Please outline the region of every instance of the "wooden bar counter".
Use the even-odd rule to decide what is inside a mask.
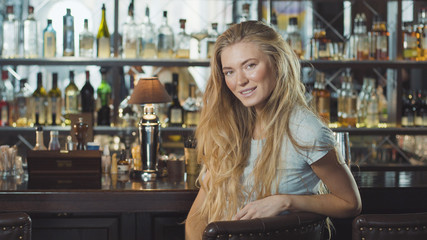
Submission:
[[[184,239],[184,227],[183,222],[196,196],[198,190],[194,185],[195,178],[178,180],[172,180],[167,178],[161,178],[153,182],[145,182],[116,175],[87,176],[83,175],[75,176],[73,180],[65,176],[32,178],[24,175],[20,178],[11,177],[0,180],[0,208],[2,212],[23,211],[29,213],[33,220],[33,239],[119,239],[123,240],[132,239]],[[409,170],[391,170],[387,171],[371,170],[353,170],[353,174],[359,187],[363,203],[363,213],[382,213],[427,212],[427,205],[425,201],[427,197],[427,169],[418,170],[414,168]],[[347,239],[351,230],[351,219],[332,219],[338,231],[333,239]]]

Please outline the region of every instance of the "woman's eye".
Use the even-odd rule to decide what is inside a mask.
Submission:
[[[257,65],[255,64],[251,63],[253,64],[248,64],[246,68],[248,69],[252,69]]]
[[[230,76],[232,73],[232,71],[227,71],[225,72],[224,73],[225,76]]]

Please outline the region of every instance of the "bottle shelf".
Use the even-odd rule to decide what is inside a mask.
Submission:
[[[108,67],[129,66],[139,66],[143,65],[150,66],[177,67],[200,66],[206,67],[210,65],[209,60],[207,59],[138,59],[108,58],[104,59],[94,58],[68,57],[59,57],[57,58],[34,58],[30,59],[26,58],[0,59],[0,65],[41,65],[60,66],[67,65],[84,66],[91,65]]]
[[[6,59],[0,58],[0,65],[11,65],[15,66],[20,65],[29,65],[70,66],[68,65],[83,66],[91,65],[108,67],[127,66],[152,66],[175,67],[186,67],[193,66],[210,67],[210,59],[143,59],[137,58],[133,59],[115,58],[108,58],[104,59],[94,58],[70,57],[59,57],[57,58],[20,58]],[[386,61],[368,60],[364,61],[350,60],[300,60],[302,67],[329,68],[341,68],[345,67],[358,68],[403,68],[407,67],[416,68],[420,68],[427,67],[427,61],[390,60]]]
[[[427,127],[390,127],[388,128],[330,128],[335,132],[349,132],[350,135],[427,135]],[[138,127],[121,127],[99,126],[95,126],[93,129],[95,134],[117,135],[130,134],[138,131]],[[35,132],[35,127],[0,127],[0,133],[16,133],[14,134],[24,133]],[[183,134],[187,134],[191,133],[195,131],[194,127],[185,128],[175,127],[164,127],[166,128],[161,128],[161,132],[170,133]],[[43,131],[53,131],[55,130],[61,133],[70,132],[71,128],[70,126],[43,126]]]

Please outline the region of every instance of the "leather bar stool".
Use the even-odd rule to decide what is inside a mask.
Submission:
[[[391,240],[427,240],[427,213],[408,213],[406,214],[364,214],[360,215],[353,220],[352,227],[352,240],[380,240],[384,239]]]
[[[264,218],[260,218],[248,220],[228,221],[219,221],[208,224],[203,233],[203,240],[241,239],[261,239],[265,240],[274,239],[285,239],[290,240],[294,239],[303,240],[322,240],[326,229],[325,226],[325,216],[312,213],[304,213],[293,213],[277,216]]]
[[[29,215],[25,213],[21,212],[13,212],[9,213],[0,213],[0,240],[31,240],[31,219]]]

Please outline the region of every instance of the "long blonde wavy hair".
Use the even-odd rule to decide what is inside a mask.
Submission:
[[[200,120],[196,132],[198,157],[202,162],[202,169],[198,180],[207,195],[198,213],[207,218],[209,222],[220,220],[230,220],[246,200],[241,182],[241,178],[249,156],[255,122],[261,120],[265,139],[265,143],[253,171],[254,183],[254,188],[250,191],[249,196],[256,196],[257,200],[272,195],[272,187],[276,178],[276,168],[281,157],[281,144],[284,136],[288,136],[295,147],[302,148],[290,134],[289,123],[292,110],[296,105],[309,109],[304,96],[305,88],[300,79],[300,65],[297,57],[291,48],[276,31],[264,23],[257,21],[249,21],[233,25],[221,35],[217,39],[211,61],[211,72],[203,98],[203,107]],[[268,56],[272,72],[276,79],[275,86],[262,112],[257,116],[253,107],[245,107],[233,94],[226,85],[222,70],[221,55],[224,48],[240,42],[249,42],[254,44]],[[209,180],[203,179],[208,171],[210,176]]]

